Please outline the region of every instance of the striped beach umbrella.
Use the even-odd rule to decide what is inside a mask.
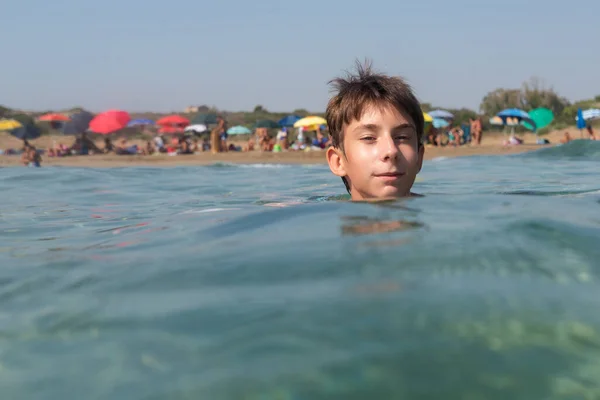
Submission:
[[[600,109],[586,109],[588,110],[583,110],[582,113],[583,120],[588,121],[600,119]],[[580,119],[576,116],[576,120]]]

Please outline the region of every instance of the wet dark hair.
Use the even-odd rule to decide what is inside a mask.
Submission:
[[[424,132],[424,119],[421,107],[409,84],[400,77],[395,77],[373,72],[371,62],[367,60],[362,64],[357,60],[356,65],[357,72],[354,74],[348,73],[346,77],[339,77],[328,82],[334,89],[336,93],[328,102],[326,113],[327,124],[332,141],[333,147],[338,148],[344,152],[344,142],[343,127],[361,118],[365,108],[371,106],[391,106],[400,112],[408,114],[415,125],[417,136],[418,145],[421,146]],[[341,177],[348,192],[350,192],[350,187],[346,177]]]

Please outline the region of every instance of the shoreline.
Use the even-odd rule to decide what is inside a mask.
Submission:
[[[233,152],[214,154],[206,152],[190,155],[182,155],[170,156],[161,154],[148,156],[136,155],[109,155],[71,156],[55,158],[42,156],[42,166],[57,166],[99,168],[128,167],[151,166],[156,167],[197,166],[208,165],[220,162],[238,164],[327,164],[324,151],[294,152],[271,153],[267,152],[254,151],[252,152]],[[442,148],[432,147],[426,147],[424,159],[429,160],[441,157],[487,156],[517,154],[536,150],[547,146],[527,144],[516,146],[486,145],[476,146],[446,147]],[[21,167],[20,156],[12,156],[2,155],[0,159],[0,167]]]

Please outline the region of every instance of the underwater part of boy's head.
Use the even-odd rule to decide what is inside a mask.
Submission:
[[[336,91],[327,106],[326,118],[333,145],[327,149],[327,160],[331,171],[342,179],[353,200],[369,200],[386,199],[411,196],[411,188],[422,166],[424,151],[422,140],[424,129],[424,119],[420,104],[409,85],[401,78],[373,72],[370,63],[363,65],[357,63],[357,73],[343,78],[336,78],[330,82]]]

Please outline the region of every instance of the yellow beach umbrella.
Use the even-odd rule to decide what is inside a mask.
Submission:
[[[423,111],[424,120],[427,124],[429,121],[429,123],[433,122],[433,118],[428,114],[424,112]]]
[[[323,118],[316,116],[309,116],[299,120],[294,123],[293,127],[297,128],[300,127],[308,127],[318,125],[316,126],[325,125],[327,121]]]
[[[4,120],[0,120],[0,131],[7,131],[15,129],[22,127],[22,125],[19,121],[12,119],[2,119]]]
[[[312,125],[310,126],[304,126],[303,128],[307,131],[315,131],[319,130],[322,125]]]

